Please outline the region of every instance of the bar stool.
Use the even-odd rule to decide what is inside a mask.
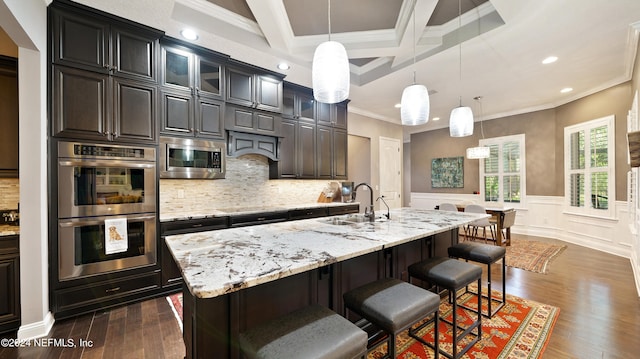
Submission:
[[[442,351],[441,353],[448,358],[453,359],[457,359],[463,356],[481,337],[481,321],[482,317],[481,312],[481,297],[478,291],[477,296],[478,305],[477,312],[477,319],[470,325],[466,329],[458,324],[457,317],[457,297],[456,292],[460,289],[476,281],[479,288],[482,274],[482,268],[476,265],[449,258],[435,257],[408,266],[409,282],[412,277],[428,282],[432,285],[448,290],[449,297],[452,304],[453,321],[449,321],[444,318],[440,319],[452,326],[452,354]],[[457,342],[468,335],[476,336],[460,351],[458,351]],[[462,333],[458,334],[458,329],[462,330]],[[471,332],[477,328],[477,333]]]
[[[482,295],[483,298],[487,299],[487,314],[483,313],[484,316],[490,318],[503,307],[506,301],[506,263],[505,259],[506,251],[504,247],[480,243],[462,242],[448,248],[449,257],[465,259],[465,261],[472,261],[485,264],[487,265],[488,273],[487,285],[488,289],[487,295]],[[491,275],[491,265],[502,258],[502,299],[493,298],[491,295],[492,282]],[[499,305],[492,310],[492,302],[497,302]],[[463,305],[460,305],[464,308],[474,310]],[[478,287],[478,292],[481,292],[482,287]],[[469,293],[467,286],[465,293]]]
[[[396,340],[397,334],[407,329],[413,338],[434,349],[435,359],[439,358],[438,339],[438,316],[440,300],[439,296],[429,291],[400,280],[391,278],[386,278],[366,284],[346,292],[343,296],[346,308],[358,314],[388,334],[388,356],[395,359],[397,355]],[[415,332],[434,321],[434,344],[428,343]],[[412,330],[411,326],[432,315],[434,317],[422,324],[417,328]]]
[[[331,310],[319,305],[312,305],[267,322],[240,334],[239,341],[240,350],[248,359],[285,359],[312,358],[316,359],[355,358],[364,358],[367,347],[367,333],[346,319]]]

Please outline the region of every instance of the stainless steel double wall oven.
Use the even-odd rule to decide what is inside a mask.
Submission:
[[[58,281],[61,282],[150,265],[155,265],[157,261],[156,238],[156,204],[157,200],[156,149],[152,147],[85,143],[59,141],[57,148],[57,231]],[[126,238],[127,243],[114,252],[108,249],[109,232],[104,222],[113,223],[113,219],[121,225],[119,238]]]

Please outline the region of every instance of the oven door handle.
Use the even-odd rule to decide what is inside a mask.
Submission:
[[[63,228],[69,228],[82,226],[93,225],[99,225],[104,224],[105,219],[116,218],[125,218],[129,221],[143,221],[155,219],[156,215],[146,215],[144,216],[115,216],[88,218],[78,218],[59,220],[59,226]]]
[[[104,167],[116,167],[139,168],[154,168],[156,163],[145,163],[118,161],[104,161],[84,160],[80,161],[76,160],[60,160],[59,163],[60,166],[81,166]]]

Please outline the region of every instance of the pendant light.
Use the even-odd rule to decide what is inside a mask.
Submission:
[[[349,64],[346,50],[342,44],[335,41],[331,41],[331,1],[328,0],[328,26],[329,40],[320,44],[315,50],[312,65],[312,80],[313,92],[315,100],[324,103],[337,103],[345,100],[349,97],[350,77]]]
[[[466,153],[466,157],[469,159],[484,159],[490,157],[490,148],[485,146],[478,146],[476,147],[467,148]],[[482,97],[478,96],[473,99],[478,101],[480,109],[480,120],[479,118],[482,139],[484,140],[483,121],[483,110],[481,101]]]
[[[424,85],[416,84],[416,73],[415,69],[416,65],[416,48],[415,25],[415,4],[414,2],[413,17],[413,84],[405,88],[402,94],[401,103],[401,119],[402,125],[412,125],[410,126],[426,124],[429,119],[430,102],[427,88]]]
[[[455,108],[451,111],[450,122],[450,137],[465,137],[473,134],[473,114],[471,108],[462,106],[461,95],[460,96],[460,103],[459,107]],[[461,0],[459,0],[459,27],[458,31],[459,51],[459,73],[460,87],[462,83],[462,42],[460,37],[461,27]]]

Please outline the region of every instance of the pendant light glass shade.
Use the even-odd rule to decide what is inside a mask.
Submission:
[[[480,159],[489,158],[490,156],[490,149],[489,147],[479,146],[480,147],[475,147],[467,148],[466,153],[466,157],[469,159]]]
[[[409,86],[404,89],[401,100],[401,117],[402,125],[419,125],[426,124],[429,119],[430,103],[427,88],[423,85],[415,84]]]
[[[469,136],[473,134],[473,115],[472,111],[470,107],[465,107],[462,106],[455,108],[451,111],[450,122],[450,137],[462,137]]]
[[[340,43],[335,41],[328,41],[320,44],[316,49],[313,57],[312,70],[312,80],[313,92],[315,100],[325,103],[336,103],[341,102],[347,99],[349,95],[350,83],[350,75],[348,58],[345,47]]]

